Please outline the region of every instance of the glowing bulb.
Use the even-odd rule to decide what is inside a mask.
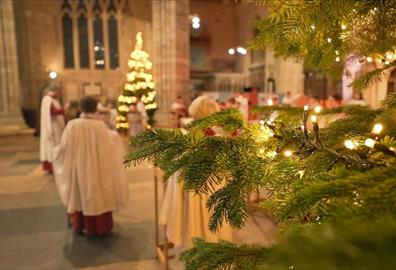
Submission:
[[[273,105],[273,100],[271,99],[270,98],[267,102],[268,105],[271,106]]]
[[[308,111],[309,107],[310,106],[306,105],[304,107],[304,111]]]
[[[316,115],[312,115],[311,118],[310,118],[313,123],[316,123],[317,121],[317,116]]]
[[[335,59],[336,62],[339,62],[340,61],[340,57],[338,55]]]
[[[332,39],[331,38],[327,38],[327,42],[330,43],[332,42]]]
[[[351,150],[355,149],[356,147],[355,143],[351,140],[347,140],[344,142],[344,146],[347,148]]]
[[[268,135],[269,137],[273,137],[274,135],[274,133],[273,132],[269,132]]]
[[[370,138],[367,138],[364,143],[366,146],[370,148],[374,148],[374,147],[376,143],[376,141]]]
[[[267,153],[267,156],[271,158],[273,158],[277,156],[277,152],[275,151],[271,151]]]
[[[58,74],[56,73],[58,72],[53,71],[52,70],[49,74],[50,79],[56,79]]]
[[[304,132],[305,128],[304,125],[301,125],[301,130],[303,130]]]
[[[199,29],[200,27],[200,23],[195,23],[195,21],[192,25],[193,28],[195,29]]]
[[[235,54],[235,49],[231,48],[228,50],[228,54],[233,55]]]
[[[386,57],[388,60],[392,60],[393,56],[393,54],[388,52],[387,54],[386,52]]]
[[[317,107],[316,105],[314,109],[315,113],[320,113],[321,111],[321,106],[318,105]]]
[[[389,61],[385,61],[385,63],[387,66],[390,62]]]
[[[372,62],[372,57],[366,57],[367,62],[370,63]]]
[[[264,125],[265,123],[265,121],[264,120],[260,120],[259,123],[260,125]]]
[[[192,23],[198,23],[199,25],[200,21],[200,18],[198,16],[194,16],[192,19]]]
[[[291,150],[288,150],[284,151],[284,156],[289,157],[290,157],[294,154],[293,153]]]
[[[314,24],[312,24],[311,27],[312,30],[316,30],[314,29],[316,28]]]
[[[99,46],[95,45],[97,46],[94,46],[94,51],[99,51]]]
[[[378,134],[377,135],[381,133],[383,129],[383,125],[379,123],[378,123],[376,124],[375,124],[372,130],[373,135],[374,134]]]
[[[345,24],[341,24],[341,29],[344,30],[347,28]]]
[[[241,47],[237,47],[237,52],[243,55],[244,55],[248,52],[247,51],[245,48]]]

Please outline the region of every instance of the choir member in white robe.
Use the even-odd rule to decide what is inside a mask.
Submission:
[[[224,222],[219,230],[214,233],[208,229],[210,214],[206,206],[209,195],[204,194],[198,195],[193,192],[186,192],[183,188],[183,181],[179,181],[179,174],[177,171],[168,181],[165,192],[163,202],[161,208],[159,223],[166,226],[166,232],[168,239],[176,246],[189,247],[193,246],[191,240],[196,237],[204,239],[211,242],[217,242],[219,239],[232,241],[232,231],[230,225]],[[196,119],[205,117],[215,112],[219,111],[219,107],[215,101],[205,96],[200,96],[192,102],[189,108],[189,114]],[[224,134],[223,129],[217,128],[215,129],[208,129],[203,131],[206,136],[214,136]]]
[[[65,126],[64,111],[57,99],[58,95],[58,88],[54,87],[43,97],[41,104],[41,108],[40,113],[41,113],[40,124],[40,161],[42,162],[43,170],[48,172],[52,174],[53,170],[52,165],[52,151],[54,147],[60,143],[61,137]]]
[[[79,119],[71,120],[66,127],[59,146],[55,149],[54,160],[55,179],[61,199],[68,213],[72,215],[72,226],[76,233],[84,233],[88,236],[104,236],[110,233],[113,227],[112,212],[126,206],[128,198],[128,189],[122,164],[124,152],[120,136],[115,132],[108,129],[104,122],[95,118],[97,102],[93,97],[85,97],[80,102],[81,115]]]

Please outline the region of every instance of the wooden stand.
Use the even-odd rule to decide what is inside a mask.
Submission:
[[[156,167],[154,167],[154,192],[155,214],[155,248],[156,254],[158,259],[162,265],[164,270],[169,270],[169,260],[175,256],[169,256],[169,249],[171,249],[175,246],[171,243],[169,243],[166,234],[166,224],[161,231],[159,221],[159,207],[158,182],[159,176],[160,170]],[[163,243],[160,239],[160,234],[164,235],[163,236]],[[166,186],[165,186],[163,191],[165,191]]]

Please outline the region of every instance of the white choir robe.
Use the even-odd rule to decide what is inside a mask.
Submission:
[[[183,186],[183,182],[178,180],[180,174],[176,173],[168,180],[160,213],[159,224],[166,225],[166,232],[168,240],[176,246],[180,246],[188,248],[192,248],[192,238],[202,238],[210,242],[216,242],[220,240],[225,240],[232,241],[232,230],[229,224],[223,221],[222,227],[215,232],[211,232],[208,228],[209,224],[210,214],[206,206],[209,196],[204,194],[197,195],[193,192],[184,191]]]
[[[102,121],[91,118],[83,118],[71,120],[66,127],[59,146],[54,149],[54,172],[56,184],[62,201],[66,208],[68,213],[82,212],[84,216],[96,216],[117,210],[126,206],[128,199],[128,188],[125,176],[125,171],[123,167],[123,162],[124,147],[121,138],[116,132],[109,130]]]
[[[51,105],[57,109],[61,109],[60,103],[54,98],[47,94],[47,95],[43,97],[41,105],[40,128],[40,161],[45,162],[52,162],[53,158],[52,155],[53,148],[60,143],[61,138],[65,125],[64,116],[62,115],[51,116]]]

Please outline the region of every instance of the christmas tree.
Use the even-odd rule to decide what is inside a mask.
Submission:
[[[356,106],[341,107],[320,112],[307,108],[264,107],[260,110],[262,119],[256,124],[246,124],[237,110],[231,110],[218,113],[191,123],[185,133],[178,130],[152,130],[132,139],[132,149],[126,158],[126,162],[152,161],[164,171],[166,178],[179,171],[186,190],[209,196],[207,207],[211,214],[209,228],[214,231],[226,221],[237,229],[243,227],[248,217],[247,196],[258,187],[265,188],[271,196],[261,202],[261,207],[272,214],[276,220],[280,236],[275,245],[265,246],[225,242],[209,243],[201,239],[195,239],[193,248],[181,255],[187,269],[393,269],[396,262],[396,163],[396,95],[390,95],[378,109]],[[373,67],[355,82],[355,89],[362,89],[370,82],[381,79],[382,73],[395,65],[393,58],[396,41],[394,34],[396,6],[396,1],[376,0],[344,1],[340,0],[298,1],[271,0],[265,2],[270,12],[268,17],[259,22],[260,34],[252,43],[257,48],[272,46],[278,55],[303,59],[306,65],[319,71],[339,76],[346,67],[350,57],[356,57]],[[202,131],[215,126],[234,133],[238,136],[206,137]],[[212,187],[222,183],[222,188],[212,192]]]
[[[149,58],[149,54],[143,50],[143,42],[142,33],[138,32],[136,36],[136,42],[135,47],[130,56],[128,63],[129,71],[126,75],[126,82],[123,87],[122,93],[118,98],[118,109],[119,115],[117,119],[117,129],[122,130],[127,130],[128,128],[127,114],[131,105],[136,105],[139,97],[144,104],[149,119],[148,120],[148,126],[145,128],[150,128],[154,122],[153,116],[157,106],[155,99],[156,93],[154,89],[155,86],[151,72],[152,68],[152,64]]]

